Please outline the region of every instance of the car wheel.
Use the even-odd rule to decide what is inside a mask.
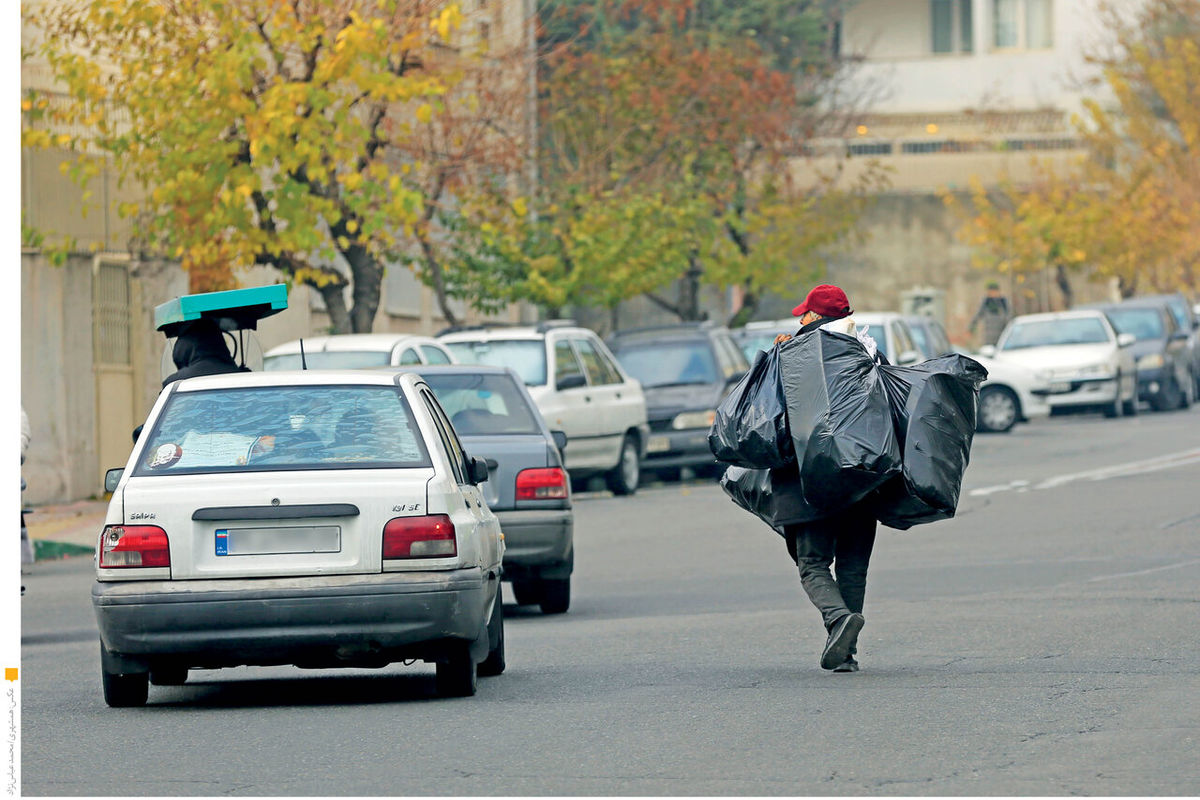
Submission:
[[[1107,418],[1115,418],[1120,416],[1122,411],[1121,387],[1122,383],[1121,375],[1118,373],[1116,380],[1117,391],[1113,401],[1102,406],[1103,415]]]
[[[1132,380],[1133,385],[1130,399],[1122,401],[1121,405],[1123,414],[1130,417],[1135,416],[1139,413],[1138,398],[1138,390],[1136,376]]]
[[[564,579],[553,579],[543,580],[541,584],[542,592],[540,606],[544,614],[562,614],[568,610],[570,603],[571,581],[569,577]]]
[[[438,694],[445,697],[463,697],[476,695],[477,687],[477,667],[469,652],[469,648],[464,645],[448,660],[436,662],[436,684]]]
[[[977,426],[980,431],[995,433],[1008,432],[1016,423],[1019,417],[1019,402],[1013,391],[1001,386],[987,386],[980,392]]]
[[[514,581],[512,585],[514,597],[518,605],[529,605],[538,604],[541,599],[541,594],[540,587],[535,581],[529,580],[524,581]]]
[[[490,650],[486,658],[477,666],[477,675],[485,677],[496,676],[502,674],[505,668],[504,633],[504,627],[503,608],[500,591],[498,586],[492,613],[488,626]]]
[[[622,443],[619,462],[613,469],[606,474],[606,482],[610,490],[617,495],[630,495],[636,492],[639,484],[640,470],[638,447],[636,439],[631,435],[627,434]]]
[[[154,685],[159,686],[176,686],[185,684],[188,676],[188,669],[184,667],[172,665],[166,665],[157,667],[151,667],[149,674],[149,682]]]
[[[102,669],[103,692],[106,704],[111,707],[136,707],[143,706],[146,702],[148,697],[149,673],[121,674],[109,672]]]

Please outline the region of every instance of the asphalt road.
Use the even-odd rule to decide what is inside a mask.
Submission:
[[[645,489],[632,498],[582,497],[577,504],[575,596],[570,614],[552,618],[506,606],[508,672],[482,681],[474,699],[437,699],[431,665],[393,666],[381,671],[260,668],[194,672],[184,687],[151,687],[150,706],[109,710],[102,701],[88,558],[35,564],[22,605],[22,792],[27,795],[685,795],[1061,795],[1196,795],[1200,785],[1200,407],[1187,412],[1106,421],[1094,416],[1040,421],[1003,436],[977,437],[958,518],[902,533],[880,528],[869,585],[858,674],[828,674],[816,664],[825,635],[778,537],[705,481]]]

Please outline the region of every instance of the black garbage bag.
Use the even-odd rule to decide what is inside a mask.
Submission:
[[[751,368],[719,404],[708,438],[709,447],[717,460],[745,468],[779,468],[795,462],[795,454],[789,432],[782,384],[779,373],[779,346],[774,346],[764,352],[759,352]]]
[[[820,329],[779,345],[780,367],[789,427],[801,477],[804,499],[817,510],[829,514],[852,505],[901,471],[901,452],[889,403],[878,366],[855,336]]]
[[[720,481],[721,487],[735,504],[753,513],[783,536],[783,526],[811,521],[824,515],[812,507],[803,497],[800,477],[796,467],[792,466],[776,469],[748,469],[736,466],[728,466]]]
[[[877,519],[886,526],[904,530],[916,525],[954,517],[975,431],[979,388],[988,375],[986,369],[973,359],[957,354],[932,359],[913,366],[881,366],[879,370],[890,401],[903,457],[903,471],[880,488],[876,502]]]

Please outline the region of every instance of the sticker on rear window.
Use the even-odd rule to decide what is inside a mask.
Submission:
[[[146,461],[147,468],[154,469],[168,467],[179,461],[183,454],[182,448],[178,444],[170,443],[165,443],[154,450],[149,456]]]

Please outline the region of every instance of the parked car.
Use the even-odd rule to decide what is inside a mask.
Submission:
[[[406,368],[418,372],[433,390],[460,437],[466,451],[485,460],[489,470],[488,481],[481,486],[488,506],[500,522],[506,545],[502,579],[511,583],[518,604],[539,604],[545,614],[565,613],[569,607],[574,558],[573,539],[573,511],[568,476],[561,457],[569,441],[562,431],[550,431],[520,378],[510,368],[475,365]]]
[[[1161,303],[1142,302],[1085,306],[1103,311],[1118,333],[1129,333],[1137,339],[1130,348],[1136,363],[1139,399],[1150,404],[1155,411],[1190,407],[1195,389],[1187,347],[1191,332],[1179,329],[1166,305]]]
[[[725,328],[711,323],[684,324],[648,327],[617,332],[608,338],[607,343],[625,371],[640,381],[645,395],[650,431],[643,468],[677,477],[682,466],[714,471],[722,466],[713,457],[707,438],[718,404],[749,368],[747,360]]]
[[[645,400],[640,384],[624,372],[594,331],[572,325],[553,322],[524,327],[483,327],[445,332],[438,339],[463,363],[512,367],[524,382],[550,429],[564,431],[571,445],[566,452],[566,467],[573,478],[583,478],[602,473],[609,488],[617,495],[634,494],[640,482],[640,464],[649,436]]]
[[[1181,294],[1134,297],[1121,302],[1121,306],[1134,307],[1165,305],[1180,333],[1186,334],[1185,345],[1186,356],[1184,358],[1190,369],[1194,385],[1192,397],[1194,401],[1200,398],[1200,312],[1189,308],[1187,301]]]
[[[854,312],[852,316],[860,330],[865,329],[876,342],[878,348],[892,364],[909,365],[923,360],[923,355],[903,315],[893,312]],[[801,326],[795,317],[776,320],[749,323],[743,328],[734,330],[732,334],[749,361],[753,362],[755,354],[770,347],[777,335],[783,333],[794,335]]]
[[[977,429],[982,432],[1007,433],[1018,423],[1049,416],[1050,408],[1046,398],[1050,392],[1049,382],[1044,376],[1017,364],[1001,362],[953,347],[941,322],[926,315],[912,315],[904,318],[924,358],[932,358],[956,352],[967,355],[982,364],[988,372],[988,378],[981,384],[977,417]]]
[[[1009,322],[995,346],[987,345],[980,349],[981,354],[1001,362],[1018,364],[1043,374],[1051,383],[1048,399],[1051,409],[1098,407],[1109,417],[1137,414],[1137,375],[1131,347],[1135,340],[1131,334],[1118,334],[1104,313],[1094,310],[1076,310],[1018,316]]]
[[[192,668],[290,664],[307,668],[378,667],[408,658],[435,662],[440,694],[473,695],[477,676],[499,674],[505,666],[500,576],[504,546],[499,524],[479,488],[489,474],[483,460],[469,456],[431,389],[417,375],[348,370],[234,374],[198,377],[172,383],[160,395],[124,469],[110,470],[105,487],[113,493],[97,548],[92,600],[99,627],[104,697],[110,706],[144,705],[149,685],[181,685]]]
[[[263,369],[268,371],[302,369],[339,369],[364,368],[391,365],[444,364],[455,363],[455,359],[445,347],[431,337],[407,334],[371,333],[367,334],[345,334],[310,337],[287,342],[271,349],[263,355]],[[303,344],[303,359],[301,353],[301,340]]]

